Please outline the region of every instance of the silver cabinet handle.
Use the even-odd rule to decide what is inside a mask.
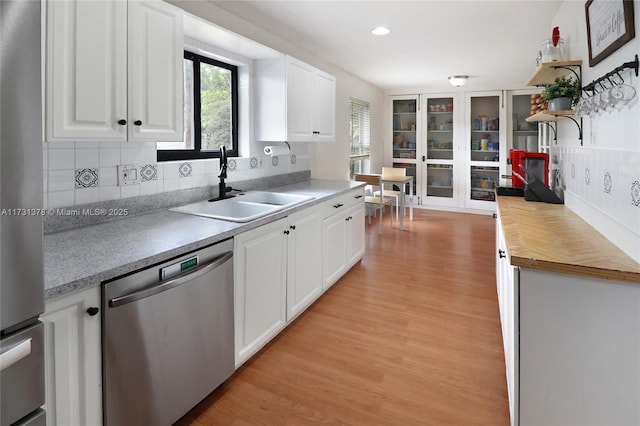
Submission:
[[[158,294],[180,285],[200,276],[212,271],[233,257],[233,252],[229,251],[216,258],[211,262],[181,276],[163,281],[152,287],[126,295],[117,297],[109,300],[109,307],[113,308],[119,306]]]
[[[8,348],[0,355],[0,371],[2,371],[19,361],[25,358],[31,354],[31,347],[32,337],[24,340],[19,343]]]

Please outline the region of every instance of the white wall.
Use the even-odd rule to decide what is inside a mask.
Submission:
[[[638,93],[631,103],[621,110],[600,113],[591,117],[583,116],[583,147],[578,139],[577,125],[567,120],[558,123],[558,145],[552,148],[552,153],[558,156],[566,205],[573,210],[634,259],[640,263],[640,101],[640,79],[628,70],[622,74],[626,83],[632,85]],[[554,18],[552,26],[558,26],[571,59],[583,59],[582,76],[583,86],[611,71],[623,63],[632,61],[640,51],[640,1],[634,1],[636,37],[594,67],[589,67],[589,59],[585,15],[585,2],[565,1]]]

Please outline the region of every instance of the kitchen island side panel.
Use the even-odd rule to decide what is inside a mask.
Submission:
[[[520,425],[603,424],[640,424],[640,319],[640,285],[520,268]]]

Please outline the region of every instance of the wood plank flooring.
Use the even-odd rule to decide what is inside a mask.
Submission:
[[[184,425],[509,425],[505,371],[495,281],[495,220],[490,216],[415,209],[414,221],[406,221],[402,231],[385,220],[382,235],[378,235],[376,219],[366,226],[366,254],[362,260],[292,324],[221,386],[177,423]]]

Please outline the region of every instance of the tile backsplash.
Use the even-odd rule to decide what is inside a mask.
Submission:
[[[599,149],[584,147],[556,147],[551,153],[557,155],[561,186],[563,190],[585,203],[624,229],[634,234],[636,239],[640,240],[640,152],[634,151]]]
[[[157,163],[156,146],[155,142],[88,142],[81,142],[59,142],[43,143],[43,199],[45,208],[55,208],[122,199],[132,197],[214,185],[218,183],[219,159],[166,162]],[[267,176],[309,170],[309,159],[307,155],[291,154],[277,157],[259,156],[230,158],[228,165],[228,183]],[[139,177],[137,184],[118,186],[118,174],[117,165],[136,164]]]

